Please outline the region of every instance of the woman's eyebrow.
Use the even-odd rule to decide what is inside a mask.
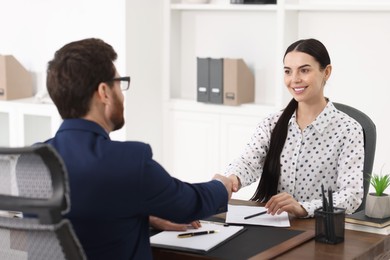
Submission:
[[[311,67],[311,65],[309,64],[305,64],[298,67],[298,69],[300,69],[306,67]],[[290,67],[286,66],[284,66],[284,69],[292,69]]]

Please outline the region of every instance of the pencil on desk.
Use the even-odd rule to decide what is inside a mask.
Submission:
[[[322,210],[326,212],[327,210],[328,212],[328,204],[325,194],[324,186],[325,185],[321,184],[322,200],[323,209]]]
[[[218,230],[209,230],[205,231],[196,232],[186,233],[182,233],[178,235],[178,238],[184,238],[196,236],[203,235],[218,233],[220,231]]]
[[[327,215],[328,219],[329,229],[329,239],[331,242],[335,242],[336,239],[335,234],[335,230],[334,215],[333,196],[333,192],[331,187],[328,187],[328,196],[329,204],[328,211],[329,211]]]
[[[323,221],[325,237],[326,240],[329,240],[330,232],[329,214],[328,211],[329,205],[327,199],[325,195],[325,191],[324,186],[325,185],[321,184],[322,201],[323,207],[322,206],[323,215]]]
[[[267,213],[267,211],[263,211],[263,212],[258,213],[244,217],[244,219],[247,219],[262,215]]]

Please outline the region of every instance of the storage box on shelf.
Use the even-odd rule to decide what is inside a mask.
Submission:
[[[33,96],[33,88],[32,79],[31,75],[13,55],[0,55],[0,100],[9,100],[25,98]]]

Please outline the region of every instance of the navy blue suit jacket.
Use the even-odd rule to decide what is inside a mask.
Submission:
[[[120,142],[111,140],[105,130],[96,123],[82,119],[65,119],[55,136],[46,142],[55,147],[65,162],[69,177],[71,204],[71,211],[67,214],[87,255],[88,259],[152,259],[149,237],[149,215],[153,215],[180,223],[188,223],[193,220],[200,219],[227,210],[228,194],[223,184],[215,180],[199,184],[188,184],[172,177],[157,162],[152,159],[152,152],[149,145],[139,142]]]

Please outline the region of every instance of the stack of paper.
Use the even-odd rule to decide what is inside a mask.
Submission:
[[[226,223],[244,224],[257,225],[267,226],[282,227],[290,227],[290,223],[287,212],[284,212],[279,215],[275,215],[273,216],[269,214],[265,214],[261,215],[251,218],[245,219],[245,217],[261,212],[268,210],[263,207],[255,206],[244,206],[232,205],[228,204],[228,210],[226,218]]]
[[[185,251],[191,251],[201,253],[205,253],[235,235],[244,230],[244,226],[224,226],[219,224],[207,223],[202,223],[202,227],[198,229],[192,229],[184,232],[170,231],[164,231],[159,233],[155,235],[150,238],[151,244],[152,246],[157,247],[180,250]],[[218,232],[216,233],[196,236],[184,238],[179,238],[178,235],[183,233],[194,232],[208,231],[210,230],[218,230]]]

